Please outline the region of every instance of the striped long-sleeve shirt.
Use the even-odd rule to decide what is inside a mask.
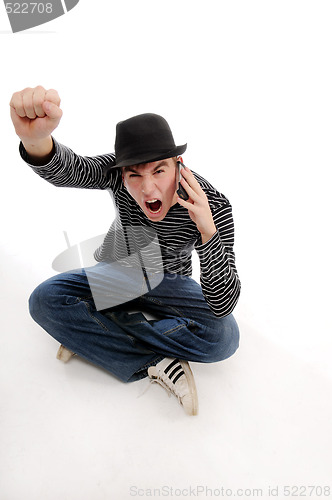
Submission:
[[[192,272],[191,252],[195,249],[199,257],[200,265],[200,281],[204,297],[212,312],[220,318],[232,312],[238,300],[241,287],[236,268],[233,249],[234,241],[234,226],[231,206],[228,199],[197,173],[192,172],[207,196],[217,231],[208,241],[202,244],[201,236],[195,224],[190,218],[187,210],[177,203],[172,206],[163,220],[155,222],[148,219],[142,210],[123,185],[121,169],[114,168],[107,177],[103,169],[115,163],[115,154],[108,154],[91,157],[77,155],[72,150],[54,140],[54,155],[47,165],[38,166],[32,165],[21,142],[20,153],[23,158],[39,176],[56,186],[107,190],[111,191],[116,210],[116,216],[102,244],[94,253],[95,260],[99,262],[116,260],[122,257],[119,247],[119,240],[116,236],[120,228],[144,226],[150,228],[157,234],[162,257],[163,272],[174,273],[191,276]]]

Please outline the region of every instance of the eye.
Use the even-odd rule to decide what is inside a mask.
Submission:
[[[164,172],[164,170],[162,169],[158,170],[154,173],[157,174]]]
[[[137,174],[132,173],[128,176],[130,177],[128,178],[139,177],[139,174]]]

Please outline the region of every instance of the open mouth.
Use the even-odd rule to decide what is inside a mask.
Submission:
[[[160,200],[156,199],[152,199],[145,202],[145,204],[147,208],[150,213],[157,214],[161,211],[162,203]]]

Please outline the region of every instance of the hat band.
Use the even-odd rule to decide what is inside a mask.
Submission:
[[[174,145],[169,148],[154,150],[147,151],[145,147],[145,149],[135,150],[136,151],[131,150],[126,152],[122,152],[121,154],[116,155],[117,160],[119,161],[123,161],[131,158],[142,157],[150,157],[159,156],[168,153],[169,151],[173,151],[177,147]]]

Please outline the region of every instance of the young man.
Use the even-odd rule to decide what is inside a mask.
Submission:
[[[111,190],[116,209],[116,217],[101,246],[94,254],[97,265],[59,274],[47,280],[35,289],[29,300],[30,312],[34,320],[59,342],[63,357],[74,353],[104,368],[123,381],[128,382],[148,376],[175,395],[188,414],[197,415],[198,403],[194,378],[188,362],[216,362],[231,356],[238,348],[239,336],[237,324],[231,314],[238,300],[240,288],[233,251],[234,235],[231,206],[227,198],[199,175],[184,167],[180,181],[178,162],[187,145],[176,146],[169,126],[162,117],[149,113],[136,116],[118,123],[116,130],[115,153],[93,157],[82,157],[57,142],[51,135],[61,119],[60,99],[57,92],[39,86],[14,93],[10,102],[12,122],[21,141],[20,152],[22,157],[38,175],[57,186]],[[195,248],[200,260],[200,285],[192,279],[191,253]],[[178,195],[179,181],[188,198]],[[154,319],[147,319],[145,312],[154,314]]]

